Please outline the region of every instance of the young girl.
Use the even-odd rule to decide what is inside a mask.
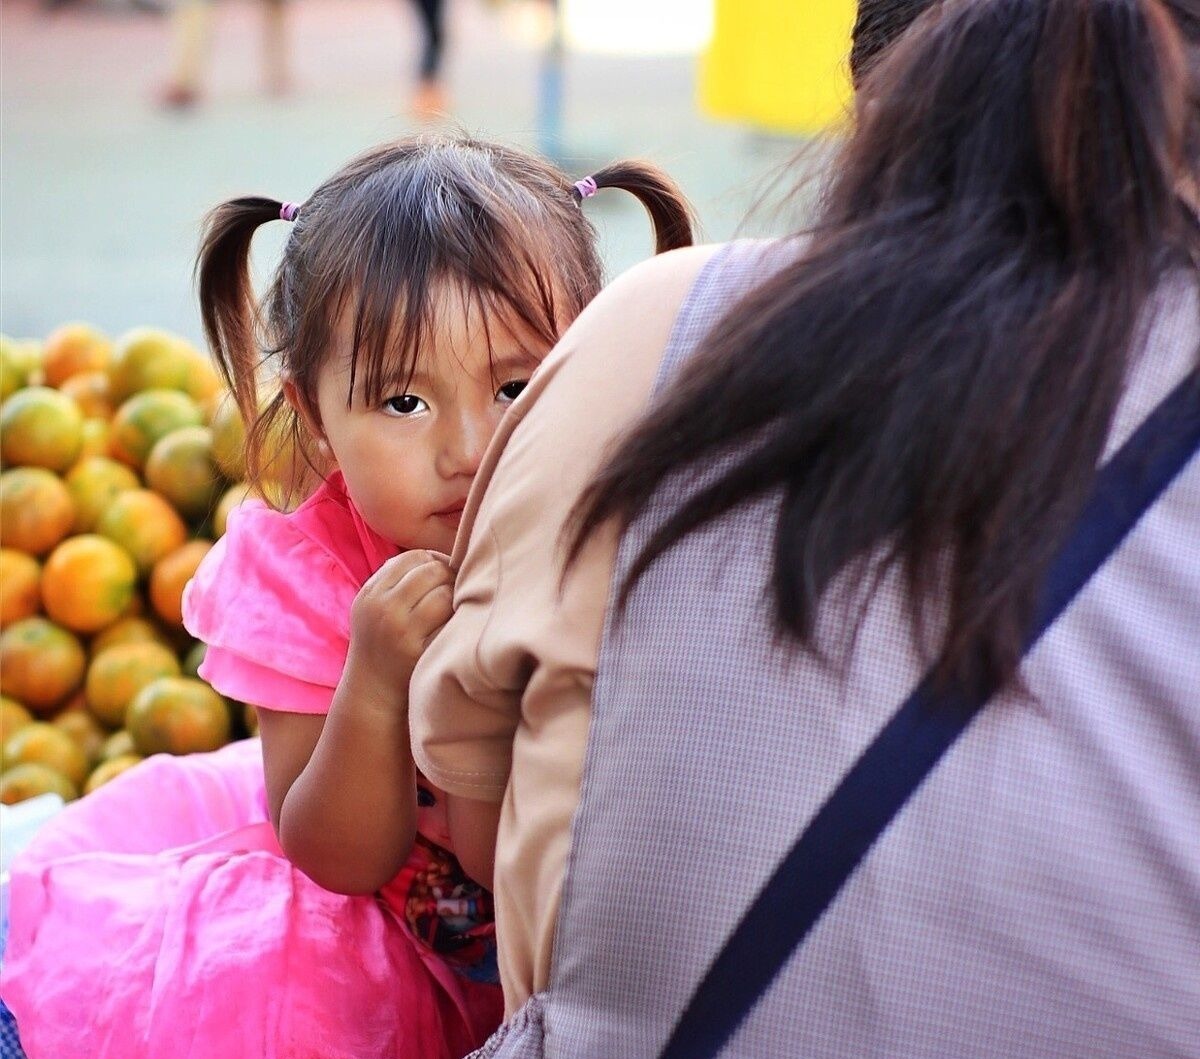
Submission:
[[[199,1059],[379,1059],[460,1056],[484,1039],[501,1016],[489,897],[469,876],[490,877],[490,848],[471,835],[495,833],[484,804],[445,798],[416,775],[408,743],[407,684],[415,660],[449,613],[448,575],[435,553],[449,551],[483,447],[555,338],[600,288],[594,233],[579,204],[599,187],[622,187],[636,194],[653,217],[660,251],[690,241],[690,214],[672,184],[650,166],[616,164],[573,186],[557,169],[520,151],[464,139],[419,139],[383,146],[350,163],[300,205],[263,198],[233,199],[212,213],[198,264],[204,323],[218,360],[249,419],[248,466],[260,480],[289,432],[320,479],[317,488],[290,514],[253,501],[238,509],[187,591],[185,621],[209,646],[202,674],[222,693],[259,707],[262,740],[187,759],[155,758],[71,807],[29,849],[14,873],[4,993],[31,1056]],[[253,303],[247,255],[257,227],[279,219],[294,226],[261,313]],[[259,410],[260,347],[277,367],[278,393]],[[468,848],[448,850],[450,819]]]

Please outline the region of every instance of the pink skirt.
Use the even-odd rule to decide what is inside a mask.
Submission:
[[[9,935],[0,994],[14,1014],[29,1059],[446,1059],[462,1056],[483,1042],[501,1019],[503,1005],[499,986],[469,982],[413,937],[406,924],[377,896],[342,896],[323,890],[290,864],[276,843],[267,813],[260,743],[252,739],[206,755],[152,758],[56,816],[18,859],[12,871]]]

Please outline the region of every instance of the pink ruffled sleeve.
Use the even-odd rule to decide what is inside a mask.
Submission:
[[[349,644],[349,612],[361,583],[329,549],[305,532],[301,520],[274,511],[259,502],[248,502],[231,512],[226,533],[205,558],[185,592],[183,604],[184,625],[192,635],[209,645],[199,674],[223,695],[269,709],[308,714],[326,714],[343,670]]]

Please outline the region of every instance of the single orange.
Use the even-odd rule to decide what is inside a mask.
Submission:
[[[74,507],[69,491],[62,480],[44,468],[20,467],[0,473],[0,534],[5,546],[36,556],[42,555],[54,548],[70,532],[74,519]]]
[[[115,343],[109,369],[114,398],[119,402],[135,393],[151,389],[173,389],[186,392],[192,379],[193,357],[200,355],[187,342],[178,336],[162,330],[148,327],[139,327],[123,334]]]
[[[153,389],[140,392],[128,398],[117,410],[111,422],[110,453],[123,462],[140,469],[144,464],[155,444],[169,433],[183,427],[201,425],[203,417],[199,406],[186,394],[168,389]]]
[[[108,367],[112,351],[112,342],[96,328],[86,323],[69,323],[59,327],[46,338],[43,349],[43,368],[47,385],[58,388],[68,380],[84,372],[105,371]]]
[[[153,608],[162,620],[174,626],[182,626],[182,598],[185,587],[212,546],[212,542],[205,540],[192,540],[157,562],[151,573],[149,584],[149,597]]]
[[[26,387],[15,393],[0,406],[0,457],[6,465],[40,467],[59,472],[64,471],[77,460],[82,444],[83,413],[72,399],[50,387]]]
[[[60,385],[60,392],[71,398],[79,407],[86,419],[110,419],[116,410],[111,397],[111,387],[108,375],[106,371],[86,371],[71,376]]]
[[[161,494],[187,519],[194,521],[207,517],[212,511],[222,487],[221,475],[213,457],[211,432],[207,427],[193,426],[175,430],[161,438],[152,449],[145,463],[145,476],[148,486]]]
[[[157,753],[183,754],[215,750],[227,743],[230,737],[230,714],[224,699],[204,682],[184,677],[163,677],[144,687],[133,700],[127,712],[126,725],[139,752],[147,756]]]
[[[87,778],[88,762],[84,753],[70,735],[50,723],[35,722],[20,729],[5,741],[3,751],[6,768],[22,764],[36,763],[52,768],[64,775],[77,787]]]
[[[167,501],[150,490],[139,489],[122,492],[112,499],[101,515],[96,527],[98,532],[121,546],[133,557],[140,573],[147,575],[157,561],[184,545],[188,535],[187,526]]]
[[[0,629],[20,620],[37,614],[41,608],[40,585],[41,569],[36,559],[24,553],[8,548],[0,548]]]
[[[89,653],[94,658],[107,648],[129,643],[155,643],[168,646],[167,638],[155,622],[145,617],[131,614],[119,619],[93,638],[90,644]]]
[[[120,493],[139,488],[141,483],[137,475],[130,467],[106,456],[91,456],[80,461],[66,474],[65,481],[74,504],[75,516],[72,529],[76,533],[90,532],[94,530],[104,509]]]
[[[42,794],[56,793],[66,801],[72,801],[79,797],[78,789],[64,776],[56,770],[45,765],[34,763],[17,764],[4,771],[0,778],[0,804],[13,805]]]
[[[44,566],[41,584],[42,599],[48,616],[75,632],[95,633],[110,625],[126,612],[134,596],[138,575],[134,561],[125,550],[105,537],[93,533],[68,538],[50,554]]]
[[[99,721],[112,729],[124,724],[128,706],[140,690],[158,678],[179,675],[180,665],[174,653],[164,645],[144,642],[119,645],[104,650],[94,658],[88,668],[85,687],[88,708]]]
[[[82,686],[87,658],[79,639],[69,631],[43,617],[31,617],[17,622],[0,632],[0,693],[15,698],[37,715],[50,712]]]
[[[143,760],[142,756],[135,753],[129,753],[116,756],[98,764],[88,777],[83,789],[83,794],[89,794],[131,768]]]

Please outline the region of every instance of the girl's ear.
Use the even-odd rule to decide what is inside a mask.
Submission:
[[[296,385],[290,373],[284,373],[281,378],[282,391],[285,399],[314,441],[319,454],[332,465],[336,466],[336,460],[325,436],[317,410],[310,405]]]

